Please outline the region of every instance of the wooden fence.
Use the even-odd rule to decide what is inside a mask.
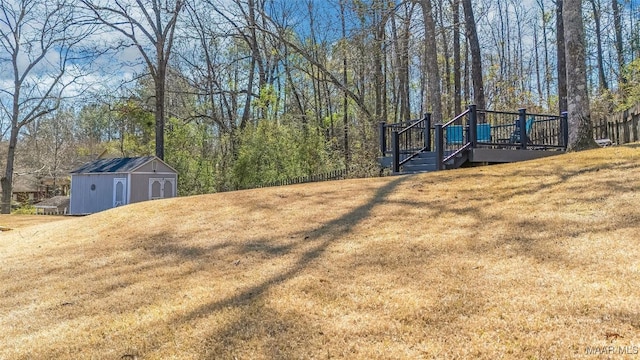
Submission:
[[[599,122],[595,122],[594,127],[594,137],[597,139],[610,139],[613,144],[622,144],[640,141],[640,103],[627,110],[610,115],[605,119]]]
[[[348,173],[347,169],[341,169],[324,173],[307,176],[301,176],[268,183],[261,184],[253,186],[234,189],[237,190],[244,190],[248,189],[281,186],[306,183],[327,181],[332,180],[346,179]]]
[[[264,184],[259,187],[265,187],[280,186],[296,184],[334,180],[342,179],[346,178],[347,174],[347,169],[342,169],[340,170],[335,170],[330,172],[308,176],[302,176]]]

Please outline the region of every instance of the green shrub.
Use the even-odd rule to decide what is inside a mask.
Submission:
[[[26,215],[34,215],[35,213],[35,208],[34,206],[29,204],[26,204],[19,207],[12,212],[13,214]]]

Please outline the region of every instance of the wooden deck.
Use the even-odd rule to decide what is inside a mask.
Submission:
[[[382,167],[390,167],[394,174],[423,172],[457,168],[467,163],[504,163],[529,160],[556,155],[565,152],[568,141],[568,125],[566,113],[558,115],[527,113],[525,109],[520,109],[516,112],[493,111],[478,109],[472,104],[468,109],[445,123],[431,124],[430,114],[425,114],[424,118],[402,123],[392,124],[380,123],[380,163]]]

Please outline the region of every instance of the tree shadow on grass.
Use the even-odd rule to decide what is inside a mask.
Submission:
[[[235,306],[259,297],[272,286],[292,278],[308,266],[313,261],[319,258],[330,245],[351,231],[352,227],[367,218],[372,209],[376,206],[384,202],[387,196],[392,193],[396,187],[408,178],[400,177],[390,182],[378,190],[374,197],[368,202],[347,214],[324,225],[308,234],[298,234],[298,238],[303,237],[305,242],[318,242],[315,246],[303,253],[291,267],[286,271],[273,276],[258,284],[248,287],[233,297],[203,306],[182,317],[180,321],[187,322],[208,313],[214,312],[229,306]]]
[[[262,319],[261,311],[268,312],[261,303],[264,296],[271,288],[294,278],[310,266],[325,253],[328,247],[351,232],[354,226],[366,219],[375,207],[386,202],[389,195],[402,183],[408,179],[407,177],[398,177],[385,185],[378,190],[371,200],[348,213],[309,232],[296,234],[290,237],[297,239],[289,246],[273,248],[269,246],[267,240],[261,241],[257,240],[249,242],[243,251],[265,251],[267,256],[272,256],[289,251],[294,247],[304,246],[309,247],[300,254],[292,264],[281,271],[255,284],[239,288],[234,295],[221,300],[208,303],[174,319],[172,323],[178,325],[192,322],[220,311],[232,309],[243,309],[249,306],[261,309],[257,312],[253,310],[248,314],[241,312],[239,317],[223,329],[208,336],[210,344],[206,345],[207,351],[219,349],[221,344],[227,348],[241,345],[244,340],[239,336],[241,329],[265,321],[280,321]],[[185,251],[177,250],[176,253],[190,256],[194,252],[189,250]],[[215,357],[215,354],[208,354],[204,353],[200,355]],[[273,320],[273,313],[267,317]],[[281,321],[286,324],[290,319]]]

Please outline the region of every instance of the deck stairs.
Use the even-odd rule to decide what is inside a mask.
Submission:
[[[516,112],[479,110],[472,104],[466,111],[445,123],[431,124],[430,114],[425,114],[424,118],[401,123],[389,124],[382,123],[380,129],[381,156],[378,161],[383,168],[390,168],[393,174],[411,174],[459,168],[463,166],[520,161],[554,155],[566,150],[567,138],[567,121],[566,114],[559,115],[527,114],[525,109],[520,109]]]
[[[438,158],[436,153],[431,151],[423,151],[410,159],[405,163],[403,165],[399,174],[412,174],[425,172],[438,171],[437,166],[437,160]],[[454,169],[460,167],[467,162],[469,153],[467,150],[449,159],[444,165],[444,169]]]

